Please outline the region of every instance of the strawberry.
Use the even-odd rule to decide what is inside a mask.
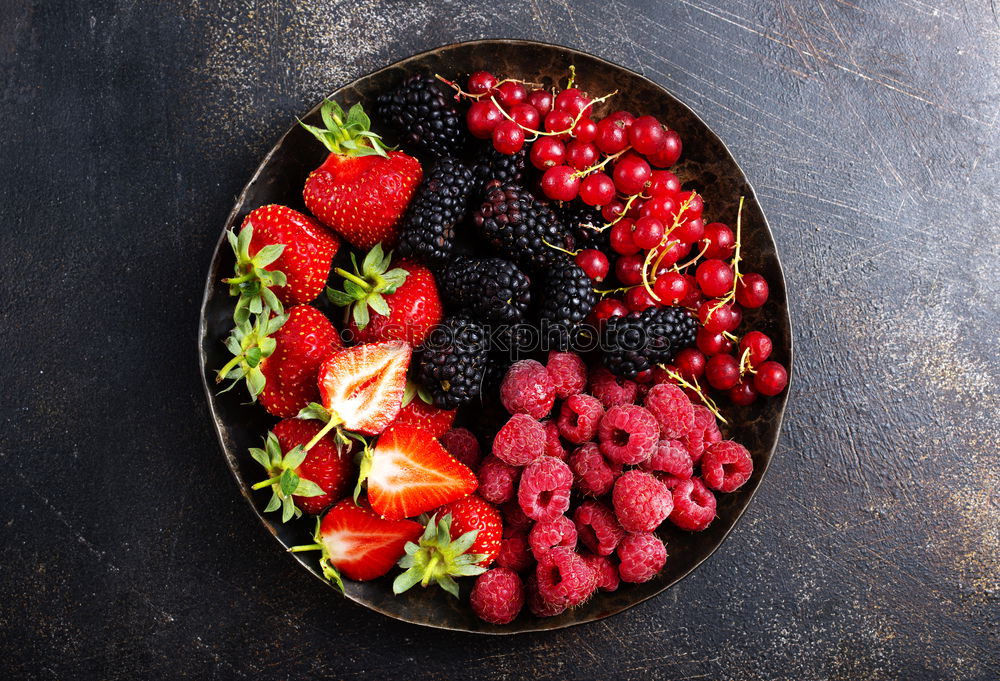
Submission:
[[[433,405],[427,395],[414,383],[408,381],[404,393],[401,410],[393,423],[395,425],[404,424],[424,429],[434,437],[439,438],[450,429],[456,415],[456,410],[443,410]]]
[[[387,152],[379,137],[370,131],[370,120],[360,104],[354,104],[346,115],[338,103],[327,100],[320,111],[325,129],[302,123],[303,127],[313,134],[331,152],[323,163],[307,177],[303,194],[306,207],[324,223],[354,246],[367,250],[380,242],[387,247],[394,245],[398,238],[400,221],[423,175],[421,165],[415,158],[398,151]]]
[[[238,324],[226,342],[227,347],[235,356],[217,375],[217,383],[227,378],[233,380],[233,385],[243,377],[253,400],[259,398],[262,405],[270,413],[281,418],[293,417],[303,408],[318,398],[317,375],[320,364],[330,353],[343,347],[339,334],[322,312],[308,305],[296,305],[287,314],[266,318],[264,314],[257,315],[252,326],[249,321]]]
[[[393,581],[393,591],[398,595],[418,583],[425,587],[433,581],[458,599],[459,589],[453,577],[473,576],[486,572],[487,556],[475,552],[474,547],[479,533],[475,530],[457,533],[453,526],[453,516],[449,514],[440,515],[435,514],[427,524],[417,543],[406,543],[405,554],[399,561],[399,565],[406,570]],[[499,533],[496,540],[499,545]]]
[[[432,328],[442,320],[442,307],[435,279],[431,271],[421,264],[401,260],[390,270],[391,254],[385,255],[380,244],[376,246],[366,255],[360,270],[352,253],[353,273],[338,267],[335,271],[344,278],[344,291],[327,288],[327,296],[332,303],[351,309],[350,330],[353,338],[361,342],[373,342],[387,340],[405,340],[415,347],[423,343]]]
[[[277,423],[267,437],[264,449],[250,448],[250,455],[268,471],[268,479],[254,485],[253,489],[272,488],[272,497],[264,512],[282,509],[282,522],[287,522],[293,517],[300,517],[302,513],[317,514],[343,495],[354,467],[349,448],[340,446],[331,438],[323,437],[307,451],[303,448],[323,428],[319,422],[296,419],[286,419]]]
[[[326,430],[336,427],[367,435],[377,435],[396,418],[400,411],[406,383],[406,374],[412,354],[412,347],[404,341],[389,341],[385,342],[361,345],[341,350],[328,357],[319,369],[318,384],[323,406],[311,405],[309,416],[318,416],[328,421]]]
[[[457,539],[466,532],[477,531],[476,537],[468,552],[486,556],[476,564],[489,568],[499,553],[503,530],[502,518],[498,509],[475,494],[471,494],[437,508],[435,513],[439,518],[451,514],[450,530],[452,539]]]
[[[356,505],[349,498],[337,503],[318,524],[314,537],[316,544],[292,547],[291,552],[322,550],[320,564],[326,577],[343,589],[340,574],[352,580],[363,581],[375,579],[386,574],[403,554],[407,542],[415,541],[424,529],[419,523],[408,520],[388,520],[381,518],[370,510]]]
[[[367,449],[361,464],[361,471],[356,496],[362,482],[367,480],[369,501],[374,511],[390,519],[413,517],[473,492],[478,484],[475,474],[470,469],[454,459],[432,435],[423,429],[407,425],[394,425],[383,432],[372,449]]]

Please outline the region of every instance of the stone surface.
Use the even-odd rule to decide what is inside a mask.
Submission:
[[[78,3],[10,1],[0,6],[0,196],[4,219],[3,431],[0,458],[9,473],[0,532],[0,632],[4,674],[43,679],[372,677],[515,679],[528,667],[536,678],[996,679],[1000,558],[997,455],[1000,370],[996,354],[998,228],[1000,27],[989,3],[805,1],[497,3],[310,2]],[[238,192],[276,138],[326,92],[386,63],[444,43],[488,36],[538,39],[577,47],[644,73],[688,103],[726,141],[756,188],[784,262],[796,339],[796,375],[779,449],[748,513],[722,548],[691,576],[658,597],[602,622],[550,633],[492,638],[415,628],[342,602],[279,550],[240,497],[213,438],[199,382],[195,345],[202,282],[217,236]]]

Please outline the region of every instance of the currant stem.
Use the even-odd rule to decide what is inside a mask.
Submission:
[[[691,390],[695,392],[706,408],[708,408],[718,420],[728,425],[728,420],[723,417],[718,407],[712,399],[708,396],[697,382],[697,380],[692,384],[686,380],[677,372],[666,368],[662,363],[659,367],[664,370],[667,375],[680,386]]]
[[[552,244],[542,238],[542,242],[547,246],[553,249],[567,254],[574,257],[579,254],[579,250],[575,251],[571,251]]]
[[[711,313],[735,299],[736,288],[742,276],[739,271],[739,263],[741,260],[741,234],[742,210],[745,197],[741,196],[739,203],[736,224],[736,234],[732,264],[734,276],[732,290],[725,297],[721,299],[711,308]]]

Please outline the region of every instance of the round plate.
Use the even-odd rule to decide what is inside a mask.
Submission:
[[[706,219],[735,224],[739,198],[744,196],[742,250],[745,271],[761,272],[770,284],[770,301],[760,310],[746,311],[748,326],[765,332],[775,341],[774,357],[791,367],[792,342],[783,275],[773,239],[752,188],[725,145],[695,113],[659,85],[638,74],[588,54],[555,45],[513,40],[482,40],[446,46],[411,57],[354,81],[329,95],[346,107],[360,100],[370,112],[376,94],[398,83],[407,74],[422,70],[457,79],[481,69],[549,85],[567,77],[569,66],[575,64],[579,86],[595,95],[619,90],[609,104],[613,107],[656,116],[680,133],[685,147],[681,162],[672,169],[687,186],[706,196]],[[682,532],[665,523],[659,534],[667,544],[669,556],[665,569],[652,581],[639,585],[623,584],[615,593],[599,593],[584,605],[553,618],[536,618],[525,612],[509,626],[492,626],[477,619],[465,599],[457,600],[438,589],[415,588],[398,597],[391,593],[391,576],[371,582],[345,582],[346,598],[385,615],[417,624],[446,629],[496,634],[555,629],[600,619],[622,611],[663,591],[691,572],[721,544],[747,506],[761,482],[777,442],[788,390],[779,397],[759,400],[749,408],[724,407],[731,425],[724,432],[750,449],[755,464],[752,478],[736,493],[718,495],[717,519],[703,533]],[[259,446],[274,420],[258,406],[248,406],[244,389],[218,395],[213,372],[227,361],[223,342],[231,328],[232,300],[219,280],[233,271],[233,256],[222,232],[209,270],[201,313],[199,354],[210,412],[226,461],[258,518],[284,548],[310,542],[313,520],[305,519],[282,525],[276,515],[262,513],[271,491],[252,491],[248,485],[261,479],[261,468],[249,455],[248,447]],[[245,215],[256,207],[275,202],[303,210],[302,190],[307,174],[325,159],[325,149],[305,130],[296,124],[275,144],[243,191],[225,224],[225,231],[240,224]],[[324,582],[315,555],[299,553],[283,560],[294,559]],[[302,118],[307,124],[320,125],[319,105]],[[467,594],[470,580],[463,580],[463,596]]]

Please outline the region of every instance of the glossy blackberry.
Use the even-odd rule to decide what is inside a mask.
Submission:
[[[570,201],[562,204],[557,213],[559,219],[573,236],[578,248],[594,248],[610,253],[610,229],[598,231],[605,223],[599,209],[586,205],[579,201]]]
[[[479,398],[489,357],[487,332],[481,325],[470,318],[461,316],[454,316],[448,318],[432,331],[420,349],[417,372],[417,380],[430,394],[436,406],[445,409],[454,409]]]
[[[469,138],[463,118],[454,105],[446,88],[430,74],[418,73],[406,78],[400,86],[379,96],[377,104],[380,117],[387,122],[397,131],[400,143],[405,151],[422,152],[430,157],[441,157],[458,154]]]
[[[561,258],[555,261],[547,271],[544,279],[539,310],[539,318],[542,334],[549,340],[549,344],[561,350],[567,349],[579,324],[589,313],[599,298],[592,288],[593,283],[583,270],[567,256],[562,254]]]
[[[526,165],[526,150],[522,150],[512,155],[504,154],[496,150],[492,144],[485,144],[473,163],[472,170],[474,178],[475,192],[481,194],[489,180],[497,180],[504,184],[520,184],[524,176]]]
[[[695,342],[697,322],[686,309],[678,307],[653,307],[640,312],[633,312],[625,316],[613,317],[607,320],[602,337],[602,347],[604,351],[604,363],[611,372],[622,377],[631,378],[657,364],[671,362],[677,353]]]
[[[472,185],[472,174],[467,166],[455,158],[445,157],[433,164],[419,186],[403,219],[398,250],[399,255],[423,261],[432,265],[442,264],[448,259],[454,246],[455,236],[455,225],[465,217]]]
[[[563,254],[550,246],[557,246],[569,250],[573,248],[573,240],[548,206],[538,201],[524,188],[515,184],[504,185],[494,180],[487,184],[485,201],[474,215],[474,221],[485,241],[491,246],[529,272],[535,272],[543,269]]]
[[[489,322],[514,323],[522,320],[530,302],[530,280],[514,263],[498,258],[477,259],[461,257],[455,259],[442,270],[438,280],[438,286],[445,303],[455,309],[463,309],[476,319]]]

